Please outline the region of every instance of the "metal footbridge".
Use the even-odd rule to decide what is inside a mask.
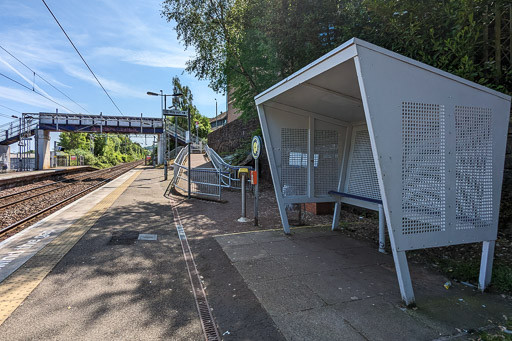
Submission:
[[[164,131],[163,119],[159,118],[147,117],[139,116],[141,117],[120,116],[90,115],[59,113],[25,113],[21,118],[0,126],[0,145],[8,145],[19,141],[24,138],[28,138],[34,135],[37,129],[46,131],[67,132],[96,133],[133,134],[162,134]],[[186,131],[182,128],[168,121],[165,124],[165,132],[168,136],[177,137],[179,143],[186,144]],[[194,143],[201,141],[198,137],[191,133],[191,141]]]

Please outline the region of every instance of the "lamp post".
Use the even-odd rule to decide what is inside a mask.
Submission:
[[[188,122],[188,137],[189,137],[187,142],[188,146],[188,195],[188,199],[192,198],[191,197],[191,137],[190,139],[191,131],[191,123],[190,110],[190,106],[188,109],[188,116],[187,114]]]
[[[218,128],[217,113],[218,112],[217,109],[217,100],[215,97],[216,107],[216,116],[215,123],[215,127]]]
[[[146,95],[153,96],[161,96],[163,101],[162,101],[161,105],[162,121],[163,137],[164,141],[163,145],[164,147],[162,153],[163,151],[164,161],[164,180],[167,180],[168,174],[167,163],[167,159],[168,157],[166,147],[167,149],[167,134],[166,123],[164,119],[164,111],[166,108],[166,98],[169,96],[174,97],[178,97],[183,95],[180,93],[167,94],[163,94],[163,90],[160,90],[160,94],[153,92],[148,91]],[[176,140],[176,144],[175,148],[177,148],[177,137]]]

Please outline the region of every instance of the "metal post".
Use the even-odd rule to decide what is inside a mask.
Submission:
[[[246,218],[246,194],[245,181],[245,173],[243,173],[241,177],[241,185],[242,203],[242,218]]]
[[[162,119],[163,135],[164,141],[163,145],[164,149],[163,151],[164,161],[164,181],[166,181],[168,177],[168,173],[167,154],[167,135],[166,122],[167,120],[163,114],[166,107],[166,98],[161,89],[161,93],[163,97],[164,105],[163,103],[162,114]]]
[[[495,241],[484,241],[483,244],[481,260],[479,279],[479,283],[478,288],[483,292],[490,283],[491,282],[493,261],[494,251],[495,245]]]
[[[177,116],[175,116],[174,124],[175,126],[175,151],[174,155],[175,159],[177,157],[178,149],[178,141],[177,122]]]
[[[190,112],[190,108],[188,108],[188,112],[187,116],[188,120],[188,136],[189,138],[187,142],[188,142],[188,175],[187,179],[188,183],[188,199],[192,198],[191,197],[191,146],[190,137],[191,125]]]
[[[152,164],[154,168],[156,164],[155,163],[155,158],[156,154],[155,145],[156,136],[154,135],[153,147],[152,154]]]
[[[20,172],[22,171],[22,156],[21,152],[22,148],[22,118],[20,118],[19,121],[19,134],[18,153],[18,167],[17,171]]]
[[[394,261],[402,299],[406,305],[406,306],[410,307],[415,305],[415,300],[414,293],[411,280],[405,251],[397,251],[392,240],[392,249]]]
[[[256,158],[255,161],[256,182],[256,184],[254,190],[254,226],[258,226],[258,196],[259,192],[258,190],[260,178],[259,175],[259,158]]]
[[[383,205],[379,203],[378,207],[379,217],[379,252],[383,253],[387,253],[385,251],[385,223],[384,225],[385,218],[384,214]]]
[[[246,218],[246,177],[247,173],[241,173],[241,185],[242,205],[242,214],[241,218],[238,219],[238,222],[246,222],[250,221],[250,220]]]
[[[218,179],[218,188],[219,198],[219,202],[221,199],[222,183],[222,172],[220,168],[218,171],[219,176]]]

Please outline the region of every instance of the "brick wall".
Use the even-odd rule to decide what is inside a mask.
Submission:
[[[246,122],[241,119],[235,120],[212,132],[208,136],[208,145],[218,153],[224,153],[233,152],[245,143],[249,142],[252,137],[252,132],[259,128],[259,120],[257,118],[246,121]]]
[[[255,118],[245,121],[241,119],[237,119],[214,131],[208,135],[208,145],[218,153],[232,153],[244,145],[250,144],[252,137],[252,133],[260,127],[259,118]],[[271,177],[270,170],[265,148],[263,148],[259,159],[260,161],[260,177],[262,180],[271,181]],[[250,167],[255,165],[251,157]]]

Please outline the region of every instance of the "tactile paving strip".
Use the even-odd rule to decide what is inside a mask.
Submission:
[[[48,274],[54,267],[80,239],[96,222],[137,177],[142,171],[137,171],[127,180],[120,186],[108,195],[83,216],[73,223],[67,230],[63,232],[54,240],[46,246],[0,284],[0,326]]]

